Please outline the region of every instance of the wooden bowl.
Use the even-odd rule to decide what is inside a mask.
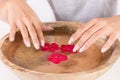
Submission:
[[[51,52],[43,52],[39,50],[36,50],[34,47],[28,48],[23,44],[22,37],[20,33],[21,32],[17,32],[15,41],[13,42],[9,42],[8,35],[8,34],[1,40],[1,44],[0,57],[4,64],[6,64],[8,68],[9,68],[22,80],[95,80],[99,77],[111,67],[119,56],[120,55],[119,50],[120,52],[119,45],[119,44],[116,40],[117,45],[115,44],[105,53],[104,54],[100,52],[100,50],[105,41],[106,40],[102,38],[97,41],[86,51],[82,53],[76,54],[66,54],[69,56],[69,60],[67,61],[65,61],[57,65],[47,61],[46,58],[50,53]],[[62,44],[67,44],[68,41],[71,35],[80,27],[81,27],[81,23],[77,22],[61,22],[63,21],[59,22],[45,23],[45,24],[50,26],[54,28],[54,30],[46,32],[44,32],[44,34],[46,42],[51,42],[49,43],[55,42],[61,45]]]

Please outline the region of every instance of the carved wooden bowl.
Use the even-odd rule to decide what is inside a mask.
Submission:
[[[69,56],[69,60],[67,61],[65,61],[57,65],[47,61],[46,57],[51,53],[49,52],[45,52],[38,50],[37,51],[34,47],[28,48],[23,44],[22,36],[21,36],[20,32],[17,32],[15,41],[13,42],[9,42],[8,35],[8,34],[1,40],[1,44],[0,57],[1,59],[7,66],[9,68],[22,80],[95,80],[99,77],[111,67],[119,56],[120,55],[119,51],[119,42],[116,41],[117,45],[115,44],[105,53],[104,54],[100,52],[100,50],[105,41],[106,40],[102,38],[95,42],[89,49],[82,53],[74,54],[66,54]],[[51,42],[49,43],[55,42],[59,44],[59,45],[63,44],[67,44],[68,41],[71,35],[80,27],[81,27],[81,23],[75,22],[53,22],[49,23],[44,23],[54,28],[54,30],[45,32],[44,33],[45,38],[46,42]]]

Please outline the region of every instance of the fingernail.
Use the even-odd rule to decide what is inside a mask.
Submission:
[[[49,30],[53,30],[53,28],[49,26],[48,25]]]
[[[10,41],[14,41],[14,38],[12,37],[10,37]]]
[[[68,40],[68,44],[70,44],[75,40],[71,37],[69,41]]]
[[[41,46],[44,46],[45,42],[44,40],[41,40]]]
[[[79,51],[80,53],[84,51],[85,50],[85,46],[83,46]]]
[[[80,48],[78,47],[80,46],[76,45],[73,50],[73,52],[75,52]]]
[[[106,48],[102,48],[101,51],[103,54],[106,50]]]
[[[53,30],[53,28],[49,26],[43,26],[48,30]]]
[[[39,49],[40,45],[39,47],[39,44],[35,44],[34,47],[37,49]]]
[[[24,42],[27,47],[31,47],[31,45],[29,41],[26,41]]]

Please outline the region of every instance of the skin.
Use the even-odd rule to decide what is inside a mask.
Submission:
[[[11,28],[10,31],[10,37],[9,35],[10,41],[14,41],[15,37],[16,30],[18,27],[22,35],[23,39],[24,42],[27,47],[29,47],[31,46],[30,39],[31,38],[35,48],[38,49],[40,45],[44,46],[45,41],[43,35],[42,30],[53,30],[51,29],[53,28],[44,26],[32,9],[31,9],[25,1],[26,0],[0,0],[0,19],[9,23]],[[76,41],[78,41],[77,42],[73,50],[75,52],[77,51],[82,52],[86,50],[98,39],[103,36],[109,37],[108,38],[107,42],[106,42],[101,50],[101,52],[104,52],[108,50],[115,41],[117,39],[120,37],[120,16],[112,16],[114,17],[102,18],[97,18],[92,20],[85,24],[81,27],[73,34],[68,42],[68,44],[70,44]]]
[[[77,51],[82,52],[86,50],[97,40],[101,37],[104,36],[108,37],[108,39],[104,45],[101,50],[102,53],[103,51],[103,53],[109,49],[115,41],[115,40],[120,38],[120,16],[112,16],[114,17],[102,18],[97,18],[90,21],[78,29],[71,37],[68,43],[70,44],[76,41],[77,41],[77,42],[73,50],[74,52]]]
[[[34,11],[29,7],[25,0],[0,0],[0,19],[7,22],[8,24],[9,22],[10,28],[10,33],[9,37],[10,41],[14,41],[16,32],[18,27],[22,35],[23,39],[24,42],[27,47],[30,47],[31,46],[30,39],[31,38],[33,44],[36,49],[39,49],[40,44],[42,46],[44,46],[45,41],[43,35],[42,30],[50,30],[53,28],[44,26],[44,24],[42,24],[42,23],[38,18]]]

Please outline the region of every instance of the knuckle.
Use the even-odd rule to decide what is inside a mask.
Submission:
[[[41,34],[38,34],[38,35],[40,39],[44,39],[43,34],[39,33]]]
[[[24,36],[24,40],[27,41],[29,41],[29,37],[28,36]]]
[[[16,20],[16,25],[18,28],[22,27],[22,24],[20,20],[18,20],[17,22]]]
[[[41,21],[35,16],[31,18],[35,23],[40,24],[41,24]]]
[[[41,31],[42,31],[40,26],[37,26],[35,27],[38,32],[41,33]]]
[[[92,33],[89,29],[84,35],[84,36],[88,36],[92,34]]]
[[[26,28],[23,26],[21,26],[20,29],[20,31],[24,33],[25,35],[26,33]]]
[[[109,40],[113,41],[113,40],[118,38],[119,34],[116,32],[114,33],[113,33],[110,35],[111,39]]]
[[[93,34],[93,38],[95,38],[100,35],[101,35],[102,31],[97,31],[97,32]]]
[[[31,37],[34,41],[38,40],[37,37],[36,33],[32,33],[34,34],[31,34]]]
[[[37,24],[42,25],[39,19],[37,19],[35,20]]]
[[[25,35],[24,38],[26,40],[29,38]]]
[[[12,35],[16,34],[14,32],[10,32],[10,35],[14,36]]]
[[[11,32],[15,30],[11,25],[10,32]]]
[[[16,32],[17,31],[11,31],[11,33],[13,36]]]
[[[86,48],[90,47],[93,42],[93,39],[92,38],[88,40],[85,45]]]
[[[34,33],[32,34],[31,35],[31,36],[33,40],[37,39],[37,37],[35,33]]]
[[[31,24],[34,24],[31,22],[33,21],[26,17],[23,17],[23,21],[24,21],[26,25],[28,25],[29,28]]]
[[[26,39],[28,38],[28,33],[26,32],[22,32],[23,37]]]
[[[26,22],[27,20],[28,22],[28,19],[25,15],[24,17],[23,15],[22,20]]]
[[[90,30],[88,30],[88,31],[84,33],[81,39],[83,40],[81,41],[86,40],[92,35],[92,31]]]
[[[100,33],[95,33],[95,34],[91,36],[91,38],[87,41],[91,43],[92,42],[97,41],[95,40],[99,39],[99,37]]]
[[[83,35],[80,40],[81,42],[82,43],[86,41],[88,37],[87,33]]]
[[[33,41],[33,43],[38,43],[39,45],[39,43],[38,39],[34,38]]]
[[[82,42],[78,41],[77,45],[80,46],[80,43]]]
[[[11,28],[10,31],[11,34],[13,34],[17,31],[16,30]]]
[[[84,43],[84,39],[82,38],[78,41],[78,45],[82,45]]]
[[[114,39],[110,39],[107,43],[107,46],[111,46],[110,45],[113,40]]]
[[[86,44],[84,46],[87,50],[90,44]]]
[[[94,38],[100,34],[98,31],[97,33],[96,33],[91,37]]]

